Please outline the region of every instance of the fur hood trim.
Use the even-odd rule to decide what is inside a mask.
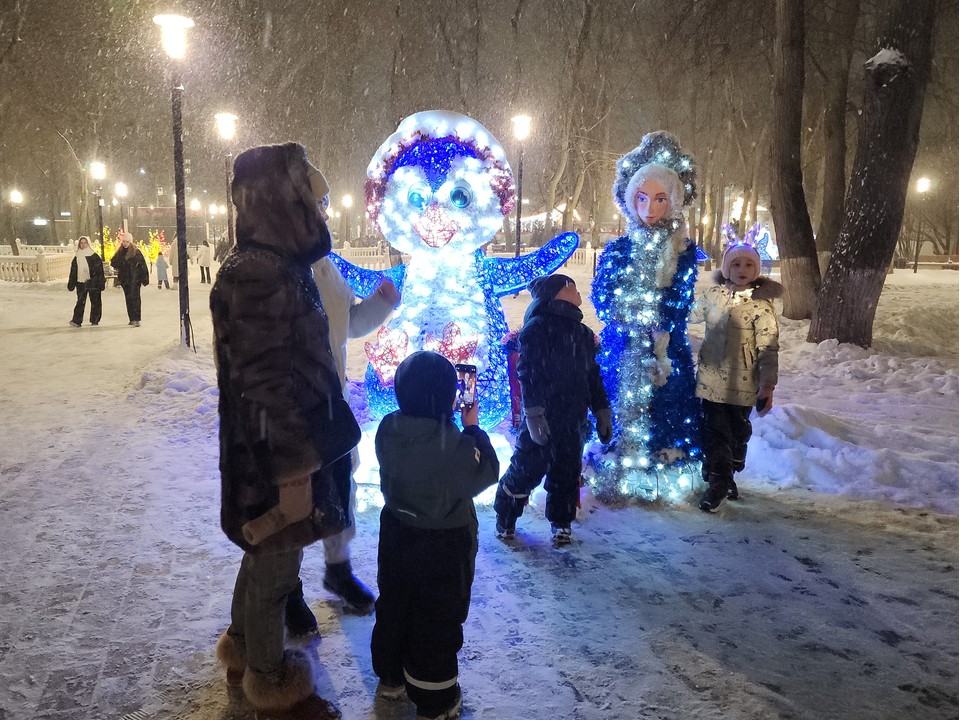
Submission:
[[[234,163],[234,175],[232,183],[232,198],[237,210],[237,247],[242,249],[247,245],[267,247],[282,255],[311,263],[329,253],[331,248],[331,237],[319,210],[318,199],[311,185],[305,148],[295,142],[251,148],[238,155]]]
[[[783,288],[782,284],[765,276],[761,276],[751,284],[754,288],[752,298],[756,300],[773,300],[782,297],[783,293]],[[725,286],[729,281],[723,276],[722,270],[718,269],[712,274],[711,278],[716,285]]]

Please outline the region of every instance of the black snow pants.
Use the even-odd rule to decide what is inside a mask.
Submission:
[[[77,300],[73,313],[72,322],[78,325],[82,325],[86,301],[89,296],[91,306],[90,319],[90,323],[94,325],[99,324],[102,314],[102,304],[101,291],[98,289],[90,289],[84,284],[79,284],[76,289],[77,295]]]
[[[463,624],[467,619],[477,551],[476,530],[467,526],[440,530],[416,528],[402,522],[391,510],[384,508],[381,513],[378,558],[378,583],[380,594],[376,602],[376,620],[371,639],[371,651],[374,671],[385,685],[396,686],[405,685],[408,697],[416,706],[418,715],[435,718],[453,705],[459,692],[457,655],[463,644]]]
[[[141,320],[141,284],[134,284],[131,286],[123,286],[123,289],[128,317],[128,320],[132,322]]]
[[[744,470],[748,443],[752,433],[752,428],[749,418],[752,408],[703,400],[704,425],[702,435],[704,458],[703,471],[704,479],[709,483],[711,475],[717,479],[726,482],[733,479],[733,473]]]
[[[544,485],[547,495],[545,514],[551,524],[560,527],[569,527],[575,518],[579,494],[579,484],[582,467],[582,452],[585,436],[582,424],[568,423],[550,427],[550,436],[546,445],[539,445],[532,438],[524,422],[518,437],[509,467],[499,483],[494,505],[497,514],[508,519],[515,519],[521,516],[531,491],[546,477]]]

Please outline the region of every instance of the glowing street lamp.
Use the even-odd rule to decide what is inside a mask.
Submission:
[[[202,209],[202,205],[199,199],[192,199],[190,202],[190,211],[198,212]]]
[[[125,233],[127,230],[127,222],[125,208],[125,200],[129,193],[127,185],[122,182],[115,183],[115,193],[119,201],[121,225]]]
[[[517,195],[516,214],[516,235],[515,256],[519,257],[520,253],[521,233],[522,184],[524,140],[529,137],[531,126],[531,117],[526,115],[517,115],[512,118],[514,129],[514,136],[517,140],[519,144],[518,149]]]
[[[228,214],[227,225],[228,243],[231,249],[235,243],[234,232],[233,208],[231,188],[231,167],[232,153],[228,150],[225,156],[224,166],[227,210]],[[228,143],[235,139],[238,116],[227,112],[220,112],[214,116],[221,139]]]
[[[24,196],[19,190],[13,189],[10,193],[9,199],[13,206],[14,224],[14,237],[18,236],[19,225],[20,221],[20,209],[24,201]]]
[[[179,299],[181,340],[184,345],[190,346],[191,325],[189,315],[189,295],[188,291],[185,182],[182,119],[182,98],[183,90],[181,74],[177,62],[185,57],[187,41],[187,31],[195,25],[190,18],[169,14],[162,14],[154,17],[153,21],[161,30],[161,42],[164,50],[170,59],[174,61],[171,65],[172,87],[171,91],[174,155],[174,170],[176,205],[176,220],[177,262],[180,269],[179,278]]]
[[[914,274],[918,272],[918,266],[920,250],[922,245],[922,228],[923,216],[922,212],[923,202],[926,193],[930,191],[932,183],[930,179],[926,177],[919,177],[915,184],[915,189],[919,196],[918,209],[917,234],[915,249],[915,255],[913,269]]]
[[[344,194],[341,200],[342,207],[344,208],[341,218],[341,239],[342,245],[350,241],[350,225],[351,215],[350,208],[352,208],[353,202],[353,197],[349,194]]]
[[[105,244],[103,218],[103,209],[102,186],[103,182],[106,177],[106,168],[104,163],[96,161],[90,163],[90,169],[91,177],[97,182],[95,194],[97,205],[97,221],[100,235],[101,257],[104,262],[106,261],[105,250]]]

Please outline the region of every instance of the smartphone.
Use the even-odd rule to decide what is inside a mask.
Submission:
[[[457,409],[469,409],[476,403],[476,388],[477,366],[468,364],[456,364],[455,367],[457,374]]]

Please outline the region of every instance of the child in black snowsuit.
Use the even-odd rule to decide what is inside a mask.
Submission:
[[[588,407],[592,409],[597,420],[597,432],[602,442],[609,442],[612,435],[611,412],[596,359],[597,347],[593,331],[582,323],[581,298],[574,281],[566,275],[555,274],[534,279],[528,287],[534,300],[527,310],[519,337],[518,377],[521,387],[524,418],[509,468],[499,483],[495,501],[497,537],[508,540],[515,536],[515,527],[531,492],[546,475],[546,517],[551,524],[554,544],[563,545],[572,542],[571,524],[576,515],[583,447],[586,437]]]
[[[371,644],[373,667],[381,682],[376,694],[387,699],[399,699],[405,692],[416,705],[418,720],[458,718],[461,705],[457,655],[463,644],[462,626],[468,614],[478,543],[478,520],[472,498],[497,481],[500,463],[486,433],[478,427],[477,405],[461,410],[463,432],[452,421],[458,380],[453,365],[438,353],[419,351],[406,358],[396,370],[395,387],[399,410],[387,415],[378,426],[375,443],[385,504],[381,513],[378,558],[379,595]]]

